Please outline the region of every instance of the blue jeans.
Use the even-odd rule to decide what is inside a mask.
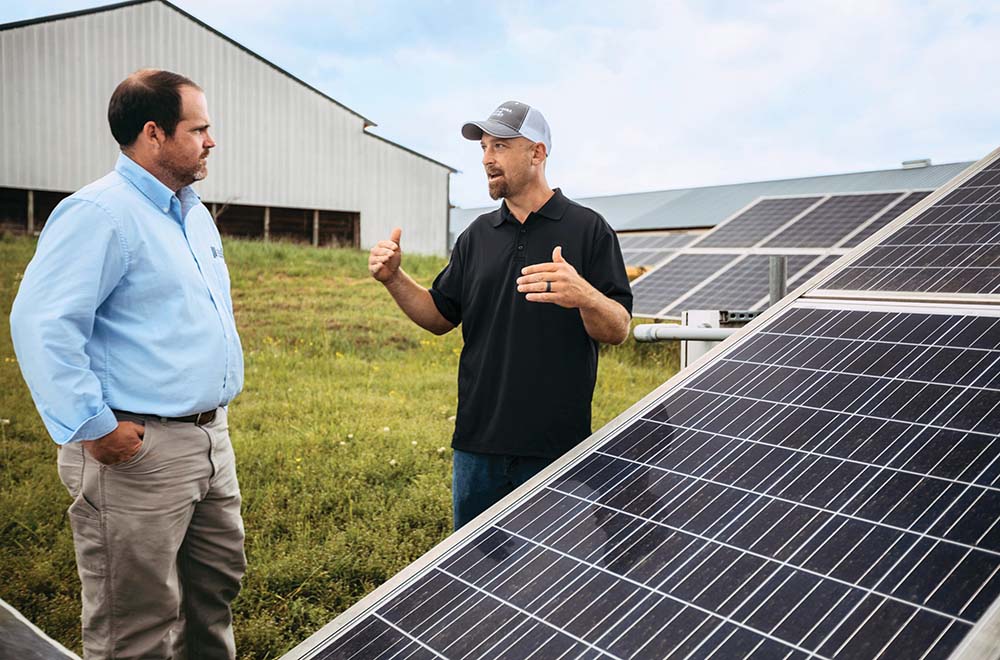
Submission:
[[[453,453],[453,481],[452,488],[454,529],[457,530],[531,478],[554,461],[555,459],[486,454],[467,452],[455,449]]]

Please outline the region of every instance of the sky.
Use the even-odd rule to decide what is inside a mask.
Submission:
[[[490,205],[479,146],[460,137],[463,122],[487,117],[502,101],[520,100],[540,109],[552,128],[552,150],[547,167],[548,181],[572,198],[898,167],[903,159],[930,158],[936,163],[977,160],[1000,145],[1000,2],[871,0],[711,1],[600,1],[496,2],[341,0],[174,0],[179,7],[376,123],[370,131],[459,169],[451,184],[452,204],[466,208]],[[0,23],[108,4],[83,0],[7,0],[0,5]]]

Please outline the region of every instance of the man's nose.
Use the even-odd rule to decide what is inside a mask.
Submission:
[[[216,147],[216,143],[209,133],[206,130],[205,136],[204,148],[209,149]]]

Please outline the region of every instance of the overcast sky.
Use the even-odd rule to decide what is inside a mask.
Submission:
[[[928,157],[937,163],[978,159],[1000,144],[1000,2],[951,0],[936,2],[817,0],[770,2],[559,1],[515,2],[332,0],[176,0],[176,5],[379,124],[372,131],[461,170],[452,180],[452,203],[465,207],[489,205],[478,145],[460,138],[459,127],[465,120],[485,118],[500,102],[514,98],[538,107],[552,126],[553,148],[548,167],[549,182],[575,197],[897,167],[902,160]],[[77,0],[7,0],[0,5],[0,23],[107,4]]]

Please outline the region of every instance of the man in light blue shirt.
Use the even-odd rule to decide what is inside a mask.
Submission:
[[[114,171],[63,200],[48,219],[11,311],[12,338],[22,373],[46,428],[59,447],[59,474],[74,500],[69,510],[82,586],[84,651],[87,658],[166,658],[186,651],[188,658],[235,658],[230,603],[238,592],[245,565],[239,490],[225,407],[243,387],[243,357],[233,315],[230,283],[219,235],[212,217],[190,185],[206,176],[206,160],[213,146],[204,92],[188,78],[167,71],[143,70],[131,75],[115,89],[108,108],[109,124],[122,150]]]

